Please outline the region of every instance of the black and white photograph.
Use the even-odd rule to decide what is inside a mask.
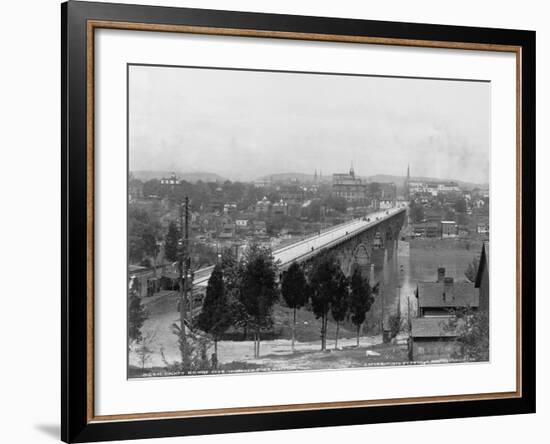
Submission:
[[[548,435],[550,387],[545,377],[550,367],[550,298],[545,296],[550,240],[544,232],[550,218],[550,149],[550,31],[544,1],[446,3],[434,0],[379,2],[292,0],[32,0],[7,3],[3,10],[2,131],[2,305],[1,442],[16,444],[135,442],[202,444],[361,443],[408,444],[522,443],[529,436]]]
[[[128,309],[128,378],[343,369],[388,366],[447,364],[490,361],[489,300],[491,82],[482,80],[399,77],[332,73],[128,64],[127,69],[128,189]]]

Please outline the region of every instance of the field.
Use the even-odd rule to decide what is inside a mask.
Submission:
[[[428,281],[435,280],[437,275],[437,267],[444,267],[446,270],[446,276],[452,277],[456,280],[466,280],[464,273],[468,266],[475,257],[479,257],[481,251],[482,241],[467,239],[462,240],[456,239],[415,239],[410,241],[410,277],[412,281]]]

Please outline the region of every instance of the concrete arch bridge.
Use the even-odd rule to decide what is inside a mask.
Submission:
[[[346,276],[351,276],[356,266],[367,276],[373,266],[383,266],[383,257],[391,257],[397,245],[399,234],[406,221],[407,213],[407,206],[404,202],[395,207],[369,214],[363,217],[333,227],[299,241],[273,251],[274,259],[279,262],[279,267],[281,272],[285,271],[293,262],[305,263],[326,252],[332,252],[340,262],[342,270]],[[198,292],[205,289],[213,267],[207,267],[195,272],[193,284],[194,290]]]

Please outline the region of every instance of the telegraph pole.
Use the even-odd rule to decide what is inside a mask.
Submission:
[[[189,269],[188,258],[188,197],[185,197],[185,201],[184,205],[180,205],[180,212],[179,216],[181,233],[184,234],[180,248],[179,261],[179,269],[180,317],[180,346],[182,358],[182,364],[184,372],[187,372],[189,368],[188,361],[189,355],[187,347],[186,325],[187,309],[187,301],[188,273]]]
[[[410,296],[408,296],[407,299],[408,322],[408,338],[407,342],[408,352],[408,357],[409,361],[413,361],[413,350],[412,325],[411,321],[410,304]]]
[[[189,279],[190,275],[189,271],[190,265],[190,260],[189,237],[189,199],[186,195],[185,200],[185,220],[184,243],[185,260],[184,265],[185,278],[184,285],[184,293],[185,307],[186,311],[189,300],[188,294],[189,290]]]

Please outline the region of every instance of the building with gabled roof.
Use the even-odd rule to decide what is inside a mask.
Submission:
[[[475,280],[475,286],[478,290],[479,294],[479,309],[484,310],[488,312],[489,308],[489,241],[483,242],[481,254],[477,272]]]
[[[479,293],[472,282],[455,282],[453,278],[445,276],[445,268],[438,268],[438,277],[436,282],[418,282],[415,294],[418,302],[418,316],[443,316],[451,314],[453,310],[467,307],[475,309],[479,308]]]
[[[454,311],[467,308],[478,311],[480,304],[479,289],[471,282],[455,282],[453,278],[445,276],[445,268],[439,267],[437,274],[437,280],[433,282],[418,282],[415,294],[417,301],[417,317],[411,320],[411,335],[413,358],[420,361],[451,360],[460,352],[460,345],[456,340],[462,320],[456,318]]]

